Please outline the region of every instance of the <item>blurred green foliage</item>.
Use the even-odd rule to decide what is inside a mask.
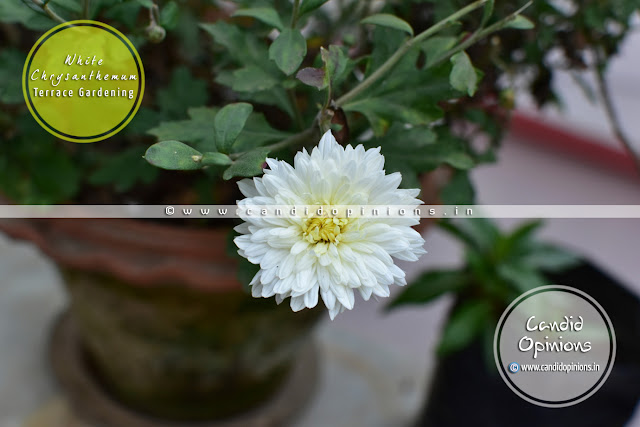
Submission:
[[[484,162],[494,161],[513,100],[508,82],[519,80],[540,104],[556,99],[550,83],[556,69],[582,70],[592,66],[605,67],[630,29],[630,18],[640,6],[640,0],[535,1],[524,13],[532,22],[520,16],[482,35],[514,13],[525,2],[489,1],[473,12],[465,13],[422,40],[419,35],[471,3],[463,0],[426,0],[375,2],[348,0],[260,0],[256,1],[176,0],[49,0],[46,11],[41,0],[5,0],[0,3],[0,192],[17,203],[110,202],[161,203],[163,197],[183,200],[224,202],[235,198],[223,180],[260,174],[265,155],[288,159],[302,146],[313,147],[322,131],[332,127],[341,142],[383,147],[388,172],[401,171],[405,187],[419,187],[419,175],[442,166],[453,169],[452,181],[442,189],[442,200],[470,204],[474,193],[467,171]],[[140,51],[148,78],[142,109],[126,129],[108,141],[80,146],[58,141],[39,127],[29,114],[21,94],[20,78],[25,55],[40,35],[57,24],[49,11],[64,20],[87,18],[103,21],[123,31]],[[164,172],[153,167],[142,157],[149,147],[160,141],[177,141],[195,150],[197,159],[161,159],[164,150],[154,150],[149,161],[164,168],[204,169],[200,172]],[[149,25],[165,29],[166,37],[158,44],[150,43]],[[478,136],[484,136],[489,144],[477,147]]]
[[[538,241],[534,236],[542,225],[541,221],[527,222],[506,233],[501,232],[491,220],[477,218],[453,222],[448,220],[439,222],[440,227],[463,244],[465,264],[459,268],[429,271],[424,273],[404,289],[389,305],[389,309],[403,306],[429,303],[445,294],[456,294],[458,298],[443,332],[438,350],[441,355],[446,355],[462,349],[478,338],[488,343],[487,354],[492,354],[493,336],[498,319],[508,304],[520,295],[532,289],[549,284],[543,274],[558,272],[579,263],[579,259],[574,255],[556,246]]]

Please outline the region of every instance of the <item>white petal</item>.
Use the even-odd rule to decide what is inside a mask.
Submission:
[[[312,308],[316,306],[318,302],[318,300],[319,288],[317,282],[313,287],[312,289],[305,293],[304,297],[305,305],[308,308]]]
[[[292,297],[291,300],[291,304],[290,302],[291,307],[294,312],[297,312],[305,308],[305,301],[304,296],[300,296],[298,297]]]
[[[373,297],[387,297],[390,292],[389,285],[406,285],[405,272],[395,264],[394,260],[415,261],[425,253],[423,237],[410,227],[420,222],[413,212],[402,218],[350,218],[347,223],[341,225],[339,237],[335,242],[308,242],[303,235],[307,222],[304,218],[248,216],[245,210],[241,215],[246,222],[234,229],[242,235],[234,239],[239,253],[262,268],[251,281],[252,293],[255,297],[275,297],[278,303],[289,297],[292,310],[296,311],[316,306],[320,295],[332,319],[344,310],[353,308],[356,289],[365,301]],[[267,159],[268,168],[261,177],[239,181],[239,189],[247,197],[238,202],[239,207],[259,209],[276,205],[363,205],[370,204],[420,206],[419,189],[399,189],[402,176],[398,173],[386,175],[384,169],[384,158],[379,147],[366,150],[362,145],[341,147],[329,130],[323,135],[319,144],[309,153],[304,149],[295,156],[293,165],[274,159]]]
[[[244,179],[237,182],[240,190],[243,195],[249,198],[258,196],[259,192],[257,191],[256,186],[253,179]]]

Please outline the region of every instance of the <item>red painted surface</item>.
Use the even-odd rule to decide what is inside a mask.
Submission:
[[[639,175],[630,156],[622,149],[614,148],[595,137],[582,134],[577,130],[572,130],[543,122],[540,118],[536,118],[516,111],[512,117],[510,131],[512,135],[520,137],[529,143],[535,144],[573,157],[582,163],[601,167],[625,176],[638,178]]]

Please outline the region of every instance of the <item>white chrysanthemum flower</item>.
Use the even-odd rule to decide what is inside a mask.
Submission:
[[[291,308],[295,311],[316,306],[320,294],[333,320],[338,313],[354,307],[354,289],[367,301],[371,296],[389,297],[391,284],[406,285],[405,272],[395,264],[393,260],[415,261],[426,252],[423,248],[424,241],[418,232],[411,227],[419,222],[416,216],[398,217],[345,218],[290,216],[278,218],[243,215],[245,223],[235,228],[241,235],[235,239],[240,254],[261,268],[250,283],[253,297],[275,297],[278,303],[291,296]],[[294,167],[283,161],[267,159],[268,167],[261,178],[246,179],[239,182],[240,190],[247,198],[239,202],[239,206],[260,205],[321,205],[326,207],[352,205],[418,206],[421,202],[416,197],[419,193],[418,189],[399,189],[401,173],[384,174],[384,156],[380,154],[380,148],[365,150],[362,145],[341,147],[329,130],[322,138],[318,146],[309,154],[305,149],[294,157]]]

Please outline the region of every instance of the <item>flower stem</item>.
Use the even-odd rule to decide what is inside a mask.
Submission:
[[[66,20],[61,17],[52,10],[47,3],[49,2],[47,1],[46,3],[41,0],[31,0],[33,4],[40,8],[53,20],[59,23],[63,23],[67,22]]]
[[[470,13],[485,4],[488,0],[478,0],[435,24],[416,36],[408,40],[371,75],[350,91],[338,99],[335,103],[336,107],[340,107],[347,103],[358,96],[386,74],[397,64],[412,47],[438,32],[458,19]]]

